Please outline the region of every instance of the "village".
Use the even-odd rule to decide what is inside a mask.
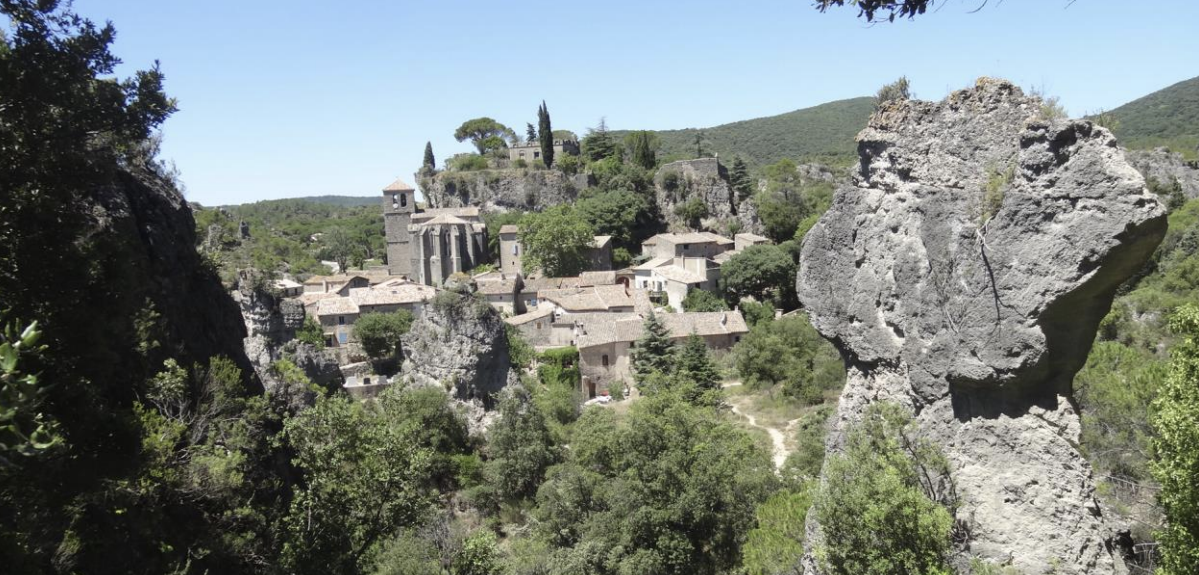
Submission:
[[[658,314],[675,342],[696,334],[716,355],[729,351],[749,330],[741,311],[684,312],[683,301],[692,290],[716,291],[720,277],[720,264],[750,246],[769,243],[768,238],[744,232],[729,238],[710,232],[660,233],[644,241],[636,265],[612,270],[612,237],[595,236],[589,256],[589,269],[573,277],[544,277],[535,270],[524,270],[518,226],[507,225],[488,231],[477,207],[420,209],[412,186],[398,179],[382,190],[382,207],[387,243],[387,265],[310,277],[302,283],[284,278],[273,283],[282,296],[303,303],[306,315],[320,325],[326,353],[340,365],[347,391],[358,397],[372,397],[392,383],[395,375],[377,373],[354,335],[355,322],[367,314],[406,310],[417,317],[448,281],[469,279],[470,291],[489,304],[538,352],[564,347],[577,348],[581,375],[580,392],[585,400],[606,399],[614,389],[619,397],[628,396],[633,380],[629,361],[648,315]],[[487,262],[487,234],[498,233],[500,262]],[[471,274],[473,269],[487,263],[482,273]]]

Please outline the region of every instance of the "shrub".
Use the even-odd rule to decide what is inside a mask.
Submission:
[[[870,575],[949,574],[947,559],[953,522],[951,511],[957,504],[947,460],[932,444],[915,436],[916,431],[910,417],[897,404],[877,403],[868,408],[861,422],[850,432],[844,454],[832,456],[825,468],[826,477],[813,500],[815,516],[823,529],[824,541],[814,551],[826,572],[836,575]]]

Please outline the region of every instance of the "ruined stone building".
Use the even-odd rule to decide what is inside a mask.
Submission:
[[[539,142],[524,142],[509,147],[509,160],[514,161],[521,159],[525,160],[526,162],[541,161],[541,148]],[[567,139],[553,139],[554,158],[558,158],[564,153],[572,155],[579,155],[580,150],[578,141]]]
[[[487,232],[477,207],[448,208],[421,210],[416,205],[414,188],[398,179],[383,190],[383,208],[389,272],[394,275],[401,275],[415,282],[439,286],[454,272],[465,272],[487,261]]]

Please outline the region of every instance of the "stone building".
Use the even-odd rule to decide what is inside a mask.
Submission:
[[[499,231],[500,269],[507,274],[521,274],[530,275],[522,267],[525,248],[519,241],[519,226],[510,224],[501,227]],[[592,244],[587,253],[588,271],[608,271],[612,269],[612,258],[613,242],[611,236],[594,236]]]
[[[440,285],[453,273],[466,271],[487,261],[486,228],[481,218],[478,208],[472,207],[420,210],[416,205],[414,188],[398,179],[383,190],[383,209],[389,274],[406,276],[410,280],[428,285]]]
[[[523,160],[527,162],[541,161],[541,148],[539,142],[525,142],[509,147],[509,157],[510,161]],[[574,140],[569,140],[555,139],[553,142],[554,158],[560,157],[564,153],[572,155],[578,155],[580,151],[578,142]]]

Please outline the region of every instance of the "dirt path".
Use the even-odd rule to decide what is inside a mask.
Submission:
[[[781,470],[789,453],[785,443],[785,434],[782,430],[757,424],[756,416],[744,412],[739,404],[730,398],[729,402],[732,412],[746,419],[750,426],[765,430],[771,439],[773,447],[772,452],[772,459],[777,472]],[[727,388],[741,385],[740,381],[722,383],[722,387]],[[789,421],[785,429],[789,432],[799,420]]]

